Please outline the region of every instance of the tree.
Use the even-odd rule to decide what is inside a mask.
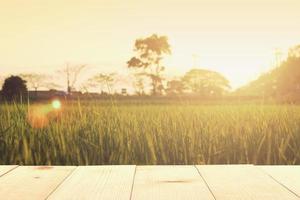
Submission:
[[[188,89],[194,93],[196,93],[202,96],[217,96],[221,95],[230,88],[229,81],[223,76],[217,72],[201,69],[193,69],[188,72],[187,72],[183,78],[183,81]]]
[[[4,77],[0,76],[0,85],[1,89],[4,82]]]
[[[136,92],[136,94],[140,96],[145,94],[145,82],[144,77],[138,74],[134,74],[134,77],[133,86]]]
[[[288,56],[290,58],[294,57],[295,58],[299,58],[300,56],[300,45],[296,45],[298,46],[295,46],[289,49]]]
[[[145,38],[137,39],[135,43],[135,47],[134,51],[136,52],[137,56],[132,58],[127,62],[128,68],[133,68],[140,71],[140,75],[146,76],[150,78],[152,83],[152,92],[154,96],[161,92],[162,88],[162,73],[165,68],[161,64],[164,55],[171,54],[170,46],[168,42],[168,38],[165,36],[159,36],[154,34],[149,37]]]
[[[29,88],[33,88],[35,90],[35,94],[37,97],[37,90],[42,87],[46,87],[48,88],[49,83],[47,82],[48,76],[44,74],[30,73],[32,74],[21,74],[20,77],[22,77],[25,81],[26,79],[27,85],[28,83]]]
[[[59,72],[64,74],[66,79],[67,85],[67,90],[68,94],[70,94],[74,88],[80,74],[87,66],[88,65],[83,65],[83,64],[71,66],[70,64],[66,64],[65,68],[61,71],[59,71]]]
[[[243,87],[238,89],[236,92],[238,95],[249,96],[255,96],[285,99],[293,100],[300,97],[300,45],[293,47],[289,50],[288,58],[284,61],[277,67],[268,72],[261,75],[254,81]]]
[[[21,78],[22,77],[16,76],[10,76],[9,78],[5,79],[2,89],[2,94],[4,98],[5,99],[9,101],[15,101],[22,100],[23,97],[26,96],[27,90],[26,81]]]
[[[115,82],[115,78],[116,74],[114,73],[107,74],[99,73],[88,80],[88,85],[95,88],[100,86],[102,94],[106,87],[109,94],[110,93],[111,93],[113,89],[113,86]]]
[[[166,89],[167,94],[172,95],[178,95],[182,94],[185,88],[184,89],[184,85],[182,81],[180,80],[170,80],[172,81],[168,81],[167,86],[167,91]]]
[[[267,85],[267,90],[271,90],[273,86],[276,89],[273,96],[288,97],[288,96],[293,98],[294,97],[300,96],[300,55],[298,51],[298,57],[297,54],[290,55],[290,57],[288,57],[286,61],[282,62],[280,66],[277,68],[268,73],[268,77],[264,78],[266,79],[265,83],[273,83]]]

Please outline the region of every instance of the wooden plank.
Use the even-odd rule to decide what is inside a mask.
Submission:
[[[0,177],[4,175],[5,174],[6,174],[17,167],[17,165],[0,165]]]
[[[20,199],[25,200],[45,199],[75,168],[76,167],[70,167],[68,166],[64,167],[32,166],[20,166],[16,168],[16,169],[0,178],[0,198],[11,199],[9,200]]]
[[[300,167],[299,165],[297,166],[259,166],[259,167],[281,184],[293,192],[299,197],[300,197]]]
[[[71,176],[67,178],[64,182],[54,193],[50,195],[48,199],[54,200],[55,199],[66,199],[70,200],[73,199],[78,199],[82,200],[87,199],[103,199],[108,200],[112,199],[125,200],[129,200],[131,192],[135,171],[136,166],[83,166],[77,168]]]
[[[195,167],[196,166],[138,166],[136,172],[133,190],[132,199],[141,200],[145,200],[150,199],[157,200],[161,199],[166,200],[170,199],[174,200],[179,199],[185,199],[194,200],[192,199],[210,200],[214,199],[211,193]]]
[[[205,180],[211,190],[216,198],[216,199],[229,200],[234,200],[238,199],[243,200],[253,199],[260,200],[283,200],[298,199],[295,195],[279,184],[266,174],[262,171],[251,165],[217,165],[213,166],[197,166],[201,175]]]

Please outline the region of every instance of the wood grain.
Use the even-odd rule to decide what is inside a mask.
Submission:
[[[20,199],[25,200],[45,199],[76,167],[66,167],[68,166],[60,167],[36,166],[35,167],[31,166],[20,166],[0,178],[0,198],[12,200],[16,200]]]
[[[16,165],[0,165],[0,177],[6,174],[11,171],[17,167],[19,166]]]
[[[66,166],[0,166],[0,199],[19,199],[23,200],[32,199],[84,199],[106,199],[111,200],[115,199],[126,200],[132,199],[136,200],[161,199],[165,200],[172,199],[196,199],[211,200],[215,199],[234,200],[240,199],[245,200],[251,199],[260,200],[300,200],[300,166],[263,166],[241,165],[206,165],[202,166],[96,166],[82,166],[78,167]]]
[[[147,200],[151,199],[153,200],[157,200],[161,199],[166,200],[186,199],[193,200],[193,199],[210,200],[214,199],[211,193],[205,184],[205,183],[199,174],[195,166],[141,166],[137,168],[133,190],[132,197],[133,200]]]
[[[259,167],[281,184],[293,192],[299,197],[300,197],[300,166],[259,166]]]
[[[201,175],[202,175],[205,180],[216,198],[216,199],[229,200],[254,200],[289,200],[298,199],[295,195],[279,184],[266,174],[262,171],[251,165],[217,165],[213,166],[197,166]]]
[[[48,199],[55,200],[66,199],[70,200],[79,199],[77,200],[93,199],[114,200],[112,199],[125,200],[129,200],[131,192],[134,176],[135,170],[135,166],[83,166],[77,168],[71,176],[66,179],[64,183],[60,185],[54,193],[50,195]]]

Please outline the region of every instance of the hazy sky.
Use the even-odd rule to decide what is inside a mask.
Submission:
[[[21,72],[54,72],[63,66],[65,62],[90,64],[92,73],[117,71],[126,74],[126,61],[133,55],[132,50],[135,39],[156,33],[168,36],[174,54],[166,59],[165,64],[167,68],[166,72],[169,76],[182,74],[191,69],[194,63],[200,67],[219,71],[227,77],[235,88],[256,77],[260,73],[269,69],[274,58],[274,48],[285,50],[289,47],[300,43],[300,0],[171,0],[53,0],[0,0],[0,74],[15,74]],[[197,55],[197,59],[193,59],[193,54]]]

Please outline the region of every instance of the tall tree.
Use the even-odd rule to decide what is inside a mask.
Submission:
[[[266,78],[265,82],[268,83],[273,83],[266,85],[269,87],[266,89],[270,90],[274,87],[274,94],[281,97],[285,96],[291,98],[297,97],[298,99],[300,96],[300,46],[298,46],[296,51],[296,49],[295,48],[291,49],[292,54],[289,54],[289,56],[286,61],[282,62],[280,66],[271,71]]]
[[[162,73],[165,68],[161,64],[162,58],[166,55],[171,54],[170,46],[168,42],[168,38],[165,36],[159,36],[154,34],[146,38],[137,39],[135,42],[135,47],[134,51],[136,52],[136,56],[131,58],[127,63],[129,68],[133,68],[139,70],[140,75],[148,76],[151,80],[152,84],[152,92],[154,96],[161,92],[162,88]]]
[[[296,98],[300,99],[300,45],[290,48],[288,56],[286,60],[285,60],[277,67],[268,72],[261,75],[254,81],[243,87],[238,89],[236,92],[236,94],[244,96],[255,96],[282,99],[292,100],[292,101]]]
[[[168,81],[167,85],[167,89],[166,91],[168,95],[178,95],[182,94],[185,88],[184,85],[183,81],[179,80],[172,80]]]
[[[105,73],[101,73],[97,74],[88,80],[88,85],[95,88],[100,87],[101,89],[101,93],[103,93],[106,87],[108,93],[112,93],[113,87],[116,79],[115,78],[116,74],[115,73],[103,74]]]
[[[193,92],[198,94],[202,96],[217,96],[221,95],[225,92],[230,88],[229,81],[223,76],[217,72],[201,69],[193,69],[188,72],[187,72],[183,78],[183,80],[187,88],[189,89]]]
[[[18,76],[10,76],[9,78],[5,79],[2,89],[2,94],[4,98],[5,99],[9,101],[17,101],[22,100],[22,98],[26,96],[27,89],[26,82],[25,80]]]
[[[295,58],[299,58],[300,56],[300,45],[296,45],[298,46],[295,46],[289,49],[288,56],[290,58],[294,57]]]
[[[4,82],[4,77],[2,76],[0,76],[0,85],[1,89]]]
[[[63,73],[65,77],[67,85],[67,90],[68,94],[70,94],[74,88],[79,76],[86,67],[87,69],[87,65],[82,64],[78,65],[71,65],[67,63],[63,70],[59,71],[59,73]]]
[[[36,94],[35,94],[37,97],[37,90],[42,87],[44,87],[48,88],[49,82],[48,84],[48,79],[49,77],[47,75],[43,74],[31,73],[27,73],[29,74],[21,74],[20,77],[22,77],[27,83],[29,88],[30,88],[34,89]]]
[[[138,74],[134,74],[134,77],[133,86],[135,90],[136,94],[140,96],[145,94],[145,82],[144,77]]]

